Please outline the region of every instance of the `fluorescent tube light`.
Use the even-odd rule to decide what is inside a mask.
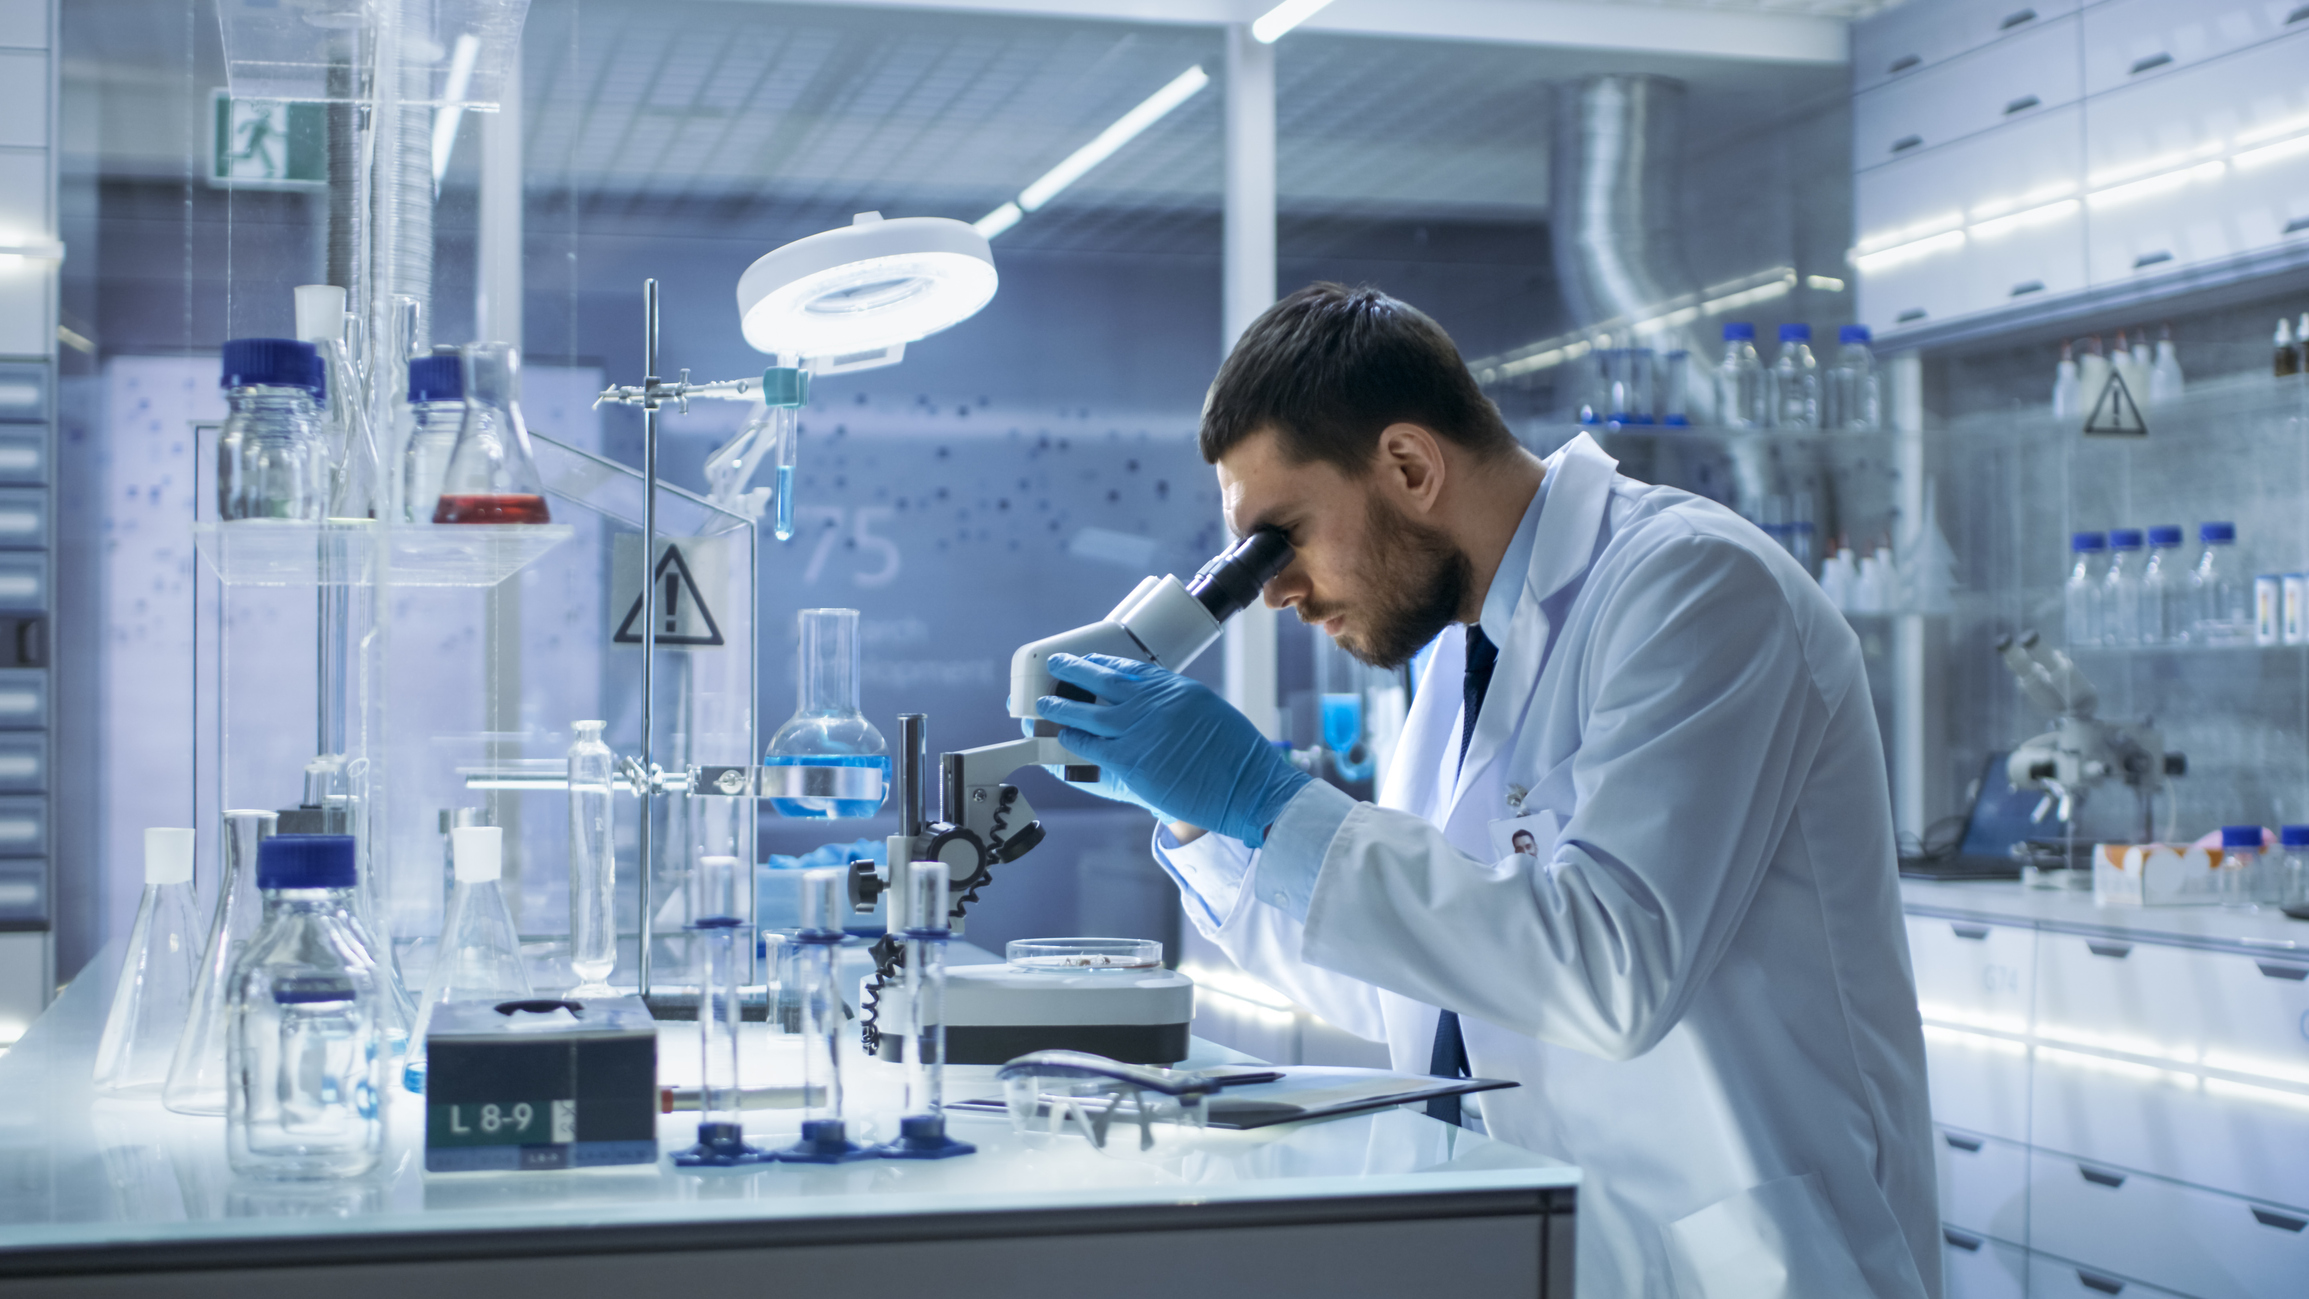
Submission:
[[[1285,0],[1251,23],[1251,34],[1259,43],[1271,44],[1327,6],[1330,0]]]
[[[972,224],[981,236],[990,240],[1017,224],[1023,214],[1016,202],[1006,202]]]
[[[1210,78],[1200,65],[1188,69],[1121,117],[1097,136],[1027,186],[1014,202],[1006,202],[972,224],[984,238],[991,239],[1017,224],[1025,212],[1033,212],[1210,83]]]

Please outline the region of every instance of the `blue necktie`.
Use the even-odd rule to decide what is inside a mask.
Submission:
[[[1466,666],[1463,689],[1463,717],[1460,759],[1462,766],[1499,653],[1478,625],[1470,625],[1467,635]],[[1456,1011],[1441,1010],[1431,1052],[1430,1075],[1463,1079],[1471,1075],[1461,1028]],[[1427,1115],[1458,1126],[1462,1121],[1462,1098],[1457,1094],[1431,1099],[1427,1104]]]

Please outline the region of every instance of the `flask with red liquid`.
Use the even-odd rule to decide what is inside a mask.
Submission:
[[[519,407],[519,359],[517,349],[506,343],[475,343],[461,349],[465,408],[462,427],[450,458],[432,519],[435,524],[544,524],[551,520]]]

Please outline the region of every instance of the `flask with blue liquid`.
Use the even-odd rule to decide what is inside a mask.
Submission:
[[[774,734],[764,758],[775,811],[792,818],[854,818],[874,815],[883,804],[892,766],[884,737],[860,710],[860,656],[856,609],[807,609],[799,612],[798,709]],[[790,777],[778,769],[800,769]]]

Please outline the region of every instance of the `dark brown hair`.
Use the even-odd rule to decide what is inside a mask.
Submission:
[[[1374,288],[1323,282],[1298,290],[1266,311],[1247,329],[1221,367],[1207,398],[1200,429],[1200,452],[1211,464],[1264,427],[1275,428],[1284,454],[1296,463],[1327,462],[1353,477],[1367,473],[1380,432],[1393,423],[1413,423],[1489,459],[1518,445],[1492,402],[1483,395],[1448,334],[1430,316]]]

